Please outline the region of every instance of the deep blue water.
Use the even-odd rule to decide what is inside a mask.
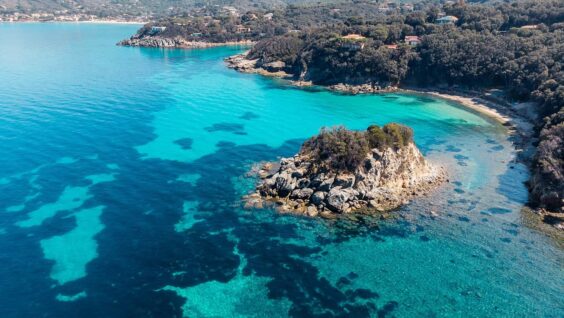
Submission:
[[[0,24],[0,296],[0,317],[394,317],[564,317],[562,297],[564,291],[563,254],[543,235],[523,226],[520,209],[527,200],[525,167],[514,162],[515,152],[506,130],[491,120],[444,101],[415,95],[344,96],[323,91],[295,89],[280,81],[235,72],[225,68],[222,59],[242,48],[220,48],[192,51],[126,48],[113,45],[134,32],[138,26],[74,24]],[[413,126],[417,143],[429,159],[448,167],[451,183],[397,211],[397,218],[383,222],[366,218],[357,223],[331,222],[277,214],[272,211],[244,211],[239,198],[252,188],[253,180],[244,177],[253,163],[294,154],[303,140],[317,132],[320,127],[341,124],[357,129],[393,121]],[[430,219],[429,211],[436,211],[440,216]]]

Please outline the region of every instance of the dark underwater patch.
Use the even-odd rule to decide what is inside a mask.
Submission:
[[[500,145],[496,145],[498,146],[495,146],[491,148],[490,149],[494,151],[500,151],[504,149],[504,146]]]
[[[481,212],[481,213],[486,215],[495,214],[507,214],[512,212],[510,209],[495,207],[482,211]]]
[[[206,131],[211,132],[216,132],[218,131],[227,132],[239,135],[246,135],[246,133],[244,129],[244,125],[239,123],[229,123],[223,122],[225,123],[216,123],[211,126],[204,128]]]
[[[377,312],[378,318],[382,318],[389,317],[387,316],[393,312],[399,305],[400,304],[396,301],[391,301],[387,303]]]
[[[504,237],[505,238],[500,238],[500,242],[501,241],[505,243],[511,243],[512,240],[510,238]]]
[[[219,148],[231,148],[236,146],[236,143],[228,141],[220,141],[215,145]]]
[[[464,222],[470,222],[470,219],[468,217],[464,216],[460,216],[459,218],[458,216],[458,220]]]
[[[455,187],[454,192],[461,194],[465,193],[465,191],[459,188],[456,188]]]
[[[452,145],[446,145],[448,146],[444,149],[448,152],[460,152],[463,150]]]
[[[246,112],[239,117],[240,118],[244,120],[250,120],[255,119],[261,117],[256,114],[252,112]]]
[[[192,138],[184,138],[176,140],[173,142],[178,145],[183,149],[185,150],[189,150],[192,148],[193,140]]]

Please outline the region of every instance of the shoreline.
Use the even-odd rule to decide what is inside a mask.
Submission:
[[[510,142],[514,145],[515,155],[515,161],[524,164],[530,172],[533,159],[536,152],[535,142],[538,138],[534,134],[534,120],[530,115],[523,111],[523,106],[527,103],[512,103],[506,100],[490,95],[492,91],[470,91],[459,89],[444,89],[439,87],[423,88],[406,86],[402,87],[373,87],[368,84],[358,85],[339,84],[330,86],[314,85],[310,82],[299,81],[292,79],[292,75],[286,73],[281,69],[265,69],[256,65],[257,60],[247,60],[243,54],[238,54],[225,59],[227,66],[241,73],[258,74],[269,77],[279,78],[298,88],[306,86],[317,86],[325,90],[337,93],[358,95],[363,94],[386,94],[401,93],[425,95],[455,103],[458,106],[488,118],[506,128]],[[548,224],[544,219],[549,213],[533,208],[528,203],[522,208],[532,211],[529,216],[528,225],[556,239],[562,245],[564,241],[564,231]]]
[[[226,46],[250,46],[255,43],[249,40],[238,41],[216,42],[194,41],[188,41],[181,37],[167,38],[157,36],[145,37],[138,37],[134,36],[132,37],[118,42],[117,45],[121,46],[138,47],[158,48],[169,49],[191,49],[208,48]]]
[[[457,103],[467,108],[471,109],[492,119],[504,125],[506,125],[511,122],[512,118],[505,114],[500,113],[498,109],[490,106],[491,102],[487,102],[483,100],[478,96],[474,97],[470,97],[456,94],[454,92],[450,93],[446,93],[436,89],[427,89],[405,88],[400,90],[400,92],[429,95]]]
[[[291,74],[286,73],[281,70],[270,71],[256,65],[256,60],[250,60],[245,58],[245,53],[229,56],[225,61],[228,67],[242,73],[257,74],[269,77],[274,77],[287,81],[294,87],[317,86],[332,92],[355,94],[377,94],[396,93],[423,94],[457,103],[463,107],[474,111],[496,121],[502,125],[516,131],[519,135],[532,134],[534,126],[525,116],[518,114],[511,106],[509,102],[493,101],[481,93],[475,92],[465,92],[457,90],[442,89],[437,87],[425,88],[421,88],[408,86],[402,87],[395,87],[371,88],[369,84],[358,85],[338,84],[329,86],[319,85],[315,85],[310,82],[300,81],[291,79]]]

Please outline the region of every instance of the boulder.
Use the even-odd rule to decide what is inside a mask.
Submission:
[[[326,197],[327,193],[322,191],[318,191],[314,193],[313,194],[310,199],[311,202],[316,205],[319,205],[323,203]]]

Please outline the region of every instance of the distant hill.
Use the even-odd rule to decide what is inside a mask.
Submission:
[[[323,3],[340,1],[322,0],[318,1],[306,0],[160,0],[162,1],[154,0],[0,0],[0,13],[35,13],[39,12],[52,13],[86,13],[101,16],[110,16],[118,14],[135,15],[145,15],[149,16],[156,15],[172,15],[190,10],[196,8],[215,6],[230,6],[240,10],[283,7],[292,4]]]

